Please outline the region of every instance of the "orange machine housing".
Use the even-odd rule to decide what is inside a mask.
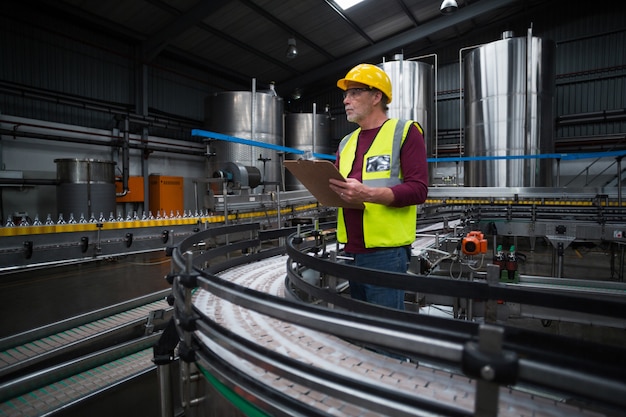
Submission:
[[[140,203],[144,201],[144,178],[141,176],[130,176],[128,180],[128,186],[129,190],[127,194],[116,198],[116,203]],[[116,193],[122,193],[123,189],[123,185],[120,177],[116,177],[115,187],[116,189]]]
[[[483,233],[476,231],[471,231],[462,240],[462,250],[464,254],[468,255],[472,255],[483,254],[487,252],[487,241],[484,237]]]
[[[184,181],[183,177],[154,175],[149,175],[149,209],[153,215],[157,216],[157,211],[168,216],[172,213],[177,215],[177,212],[182,215],[184,208],[184,194],[183,187]]]

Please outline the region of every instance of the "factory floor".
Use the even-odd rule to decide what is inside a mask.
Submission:
[[[163,277],[169,272],[170,259],[161,251],[151,253],[123,256],[61,266],[31,269],[0,275],[0,290],[3,295],[3,301],[0,311],[3,317],[11,317],[0,326],[0,338],[12,335],[71,317],[165,289],[170,286]]]

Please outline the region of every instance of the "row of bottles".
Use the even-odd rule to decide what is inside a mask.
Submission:
[[[498,245],[493,260],[493,264],[500,267],[500,281],[502,282],[519,283],[518,261],[518,257],[515,251],[515,245],[510,246],[509,252],[505,254],[503,250],[502,245]]]
[[[182,216],[178,210],[174,213],[172,210],[169,216],[164,212],[157,211],[156,216],[150,211],[139,216],[137,212],[130,213],[124,218],[120,212],[116,218],[112,211],[107,219],[102,212],[98,218],[92,213],[91,217],[87,220],[82,212],[78,220],[74,217],[73,213],[70,213],[69,219],[65,220],[62,212],[55,223],[50,213],[46,219],[43,223],[37,214],[32,223],[26,215],[22,215],[20,221],[16,223],[11,215],[8,217],[4,227],[15,227],[52,225],[79,224],[95,223],[116,222],[131,221],[152,220],[171,219],[194,218],[202,217],[210,215],[208,209],[205,213],[196,211],[193,214],[191,210],[188,211],[184,210]]]

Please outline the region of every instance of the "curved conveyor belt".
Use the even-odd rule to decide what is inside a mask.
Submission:
[[[174,277],[175,314],[185,362],[198,366],[208,382],[219,390],[262,415],[339,415],[352,416],[375,415],[433,415],[564,416],[611,415],[625,405],[626,387],[618,371],[610,371],[606,363],[625,364],[626,354],[623,349],[594,346],[587,352],[593,357],[605,351],[614,358],[590,358],[576,370],[578,355],[590,346],[574,346],[572,359],[567,352],[541,351],[551,344],[557,349],[567,347],[568,342],[529,332],[512,332],[511,340],[495,327],[446,319],[429,320],[418,315],[385,313],[375,316],[306,304],[285,298],[285,276],[306,258],[318,259],[304,249],[297,260],[285,255],[263,256],[261,249],[224,268],[202,265],[210,256],[208,252],[194,253],[194,245],[203,236],[197,235],[194,241],[185,241],[173,252],[174,262],[181,269]],[[412,353],[419,363],[362,347],[368,343],[387,349]],[[292,235],[287,246],[289,253],[295,255]],[[258,247],[259,240],[251,240],[248,247]],[[411,322],[402,322],[399,317],[413,317]],[[494,294],[505,297],[508,293],[503,290]],[[519,355],[510,350],[520,346]],[[544,389],[536,381],[546,382]],[[585,394],[589,386],[597,388]],[[610,308],[620,307],[614,301]]]

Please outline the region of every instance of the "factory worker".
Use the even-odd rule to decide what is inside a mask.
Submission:
[[[410,246],[415,239],[417,205],[425,201],[428,191],[428,177],[425,142],[421,126],[416,121],[405,121],[388,118],[388,105],[392,100],[392,86],[388,75],[376,65],[360,64],[351,69],[336,85],[343,90],[343,101],[348,121],[358,124],[358,128],[344,137],[337,150],[336,166],[348,182],[330,179],[330,188],[348,203],[364,203],[364,209],[338,208],[337,240],[344,245],[344,250],[356,266],[388,271],[406,273],[410,259]],[[350,282],[350,290],[352,298],[398,309],[404,309],[404,291],[384,287],[384,273],[379,286]]]

